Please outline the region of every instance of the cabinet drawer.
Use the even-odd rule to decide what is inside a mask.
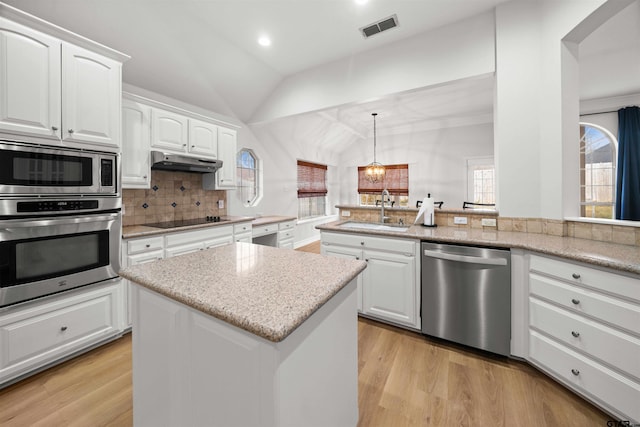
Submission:
[[[292,221],[288,221],[279,223],[279,230],[285,230],[294,229],[296,224],[296,221],[294,220],[290,220]]]
[[[542,331],[571,347],[582,351],[640,379],[640,340],[636,338],[596,322],[568,312],[544,302],[531,298],[529,309],[531,327]]]
[[[321,235],[322,244],[326,246],[334,245],[358,247],[366,249],[377,249],[415,255],[416,247],[416,241],[408,239],[400,239],[376,237],[362,234],[355,234],[329,233],[323,232]]]
[[[127,252],[129,255],[134,254],[152,251],[159,250],[163,249],[164,239],[162,236],[155,236],[157,237],[141,238],[142,239],[128,240],[127,243]]]
[[[278,238],[280,241],[283,240],[292,239],[294,238],[294,234],[293,230],[288,230],[284,231],[279,231],[278,234]]]
[[[6,350],[6,359],[2,357],[2,368],[42,354],[52,349],[67,346],[73,346],[75,342],[88,339],[92,336],[101,336],[114,330],[113,305],[113,294],[99,295],[88,300],[49,310],[21,320],[1,326],[0,331],[3,346]]]
[[[530,331],[530,357],[537,365],[553,373],[564,382],[577,390],[595,398],[611,409],[615,413],[621,412],[623,419],[640,420],[640,384],[630,380],[567,348],[534,331]]]
[[[640,307],[634,304],[564,283],[550,278],[531,273],[529,277],[530,294],[555,303],[579,313],[592,317],[612,325],[625,329],[634,334],[640,335]]]
[[[540,256],[532,255],[530,261],[530,270],[554,277],[572,284],[588,286],[605,292],[610,293],[640,301],[640,279],[596,269],[580,264],[567,262]]]
[[[167,248],[198,242],[203,242],[206,240],[226,236],[232,236],[233,230],[233,226],[227,225],[229,226],[216,226],[200,228],[195,230],[175,233],[170,233],[166,235],[166,242]]]
[[[251,234],[252,230],[252,224],[249,222],[245,222],[247,223],[234,224],[233,229],[234,235],[240,234],[247,233]]]
[[[252,233],[254,237],[262,236],[264,235],[276,233],[278,230],[278,226],[277,222],[272,224],[268,224],[257,226],[253,226],[252,229]]]

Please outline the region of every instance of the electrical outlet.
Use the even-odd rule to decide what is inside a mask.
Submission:
[[[467,224],[467,217],[454,217],[454,224],[464,225]]]
[[[495,218],[484,218],[481,220],[481,224],[482,226],[495,227],[497,223]]]
[[[343,210],[342,212],[342,216],[345,217],[350,217],[351,215],[350,211],[346,210]]]
[[[224,207],[224,200],[222,199],[220,200],[218,200],[217,204],[219,209],[223,209]]]

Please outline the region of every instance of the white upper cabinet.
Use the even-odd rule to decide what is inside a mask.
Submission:
[[[56,39],[0,17],[0,93],[2,97],[0,104],[0,129],[12,133],[37,135],[48,138],[59,139],[61,126],[61,89],[60,85],[61,73],[60,41]]]
[[[176,152],[187,152],[188,138],[188,118],[178,114],[154,108],[152,111],[151,146],[155,148],[166,149]]]
[[[212,124],[202,121],[194,119],[189,119],[189,144],[188,151],[191,153],[204,155],[213,158],[217,158],[218,148],[218,127]]]
[[[0,135],[29,142],[120,152],[121,90],[121,65],[127,56],[56,26],[33,17],[5,4],[0,2]]]
[[[150,128],[151,107],[139,103],[128,99],[123,99],[122,104],[122,157],[121,164],[123,188],[150,188]]]
[[[218,159],[222,160],[223,162],[222,168],[217,171],[216,176],[217,185],[216,186],[217,189],[235,189],[236,185],[236,146],[237,134],[236,130],[219,127],[218,130]]]
[[[119,147],[119,140],[121,85],[121,65],[117,62],[76,46],[64,44],[62,48],[63,94],[62,98],[63,124],[62,138],[66,141],[85,141],[100,145]]]

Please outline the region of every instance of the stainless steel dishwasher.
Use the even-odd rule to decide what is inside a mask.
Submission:
[[[502,355],[510,355],[511,326],[511,291],[510,250],[506,250],[422,242],[422,299],[421,304],[422,330],[424,334],[441,338]]]

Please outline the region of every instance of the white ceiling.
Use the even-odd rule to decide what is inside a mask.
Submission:
[[[245,123],[283,79],[298,72],[398,41],[484,12],[507,0],[372,0],[360,7],[352,0],[4,0],[4,2],[132,56],[123,69],[124,82],[221,114],[237,117]],[[329,126],[334,130],[326,135],[343,134],[342,142],[370,138],[372,130],[371,112],[378,112],[378,133],[405,133],[470,123],[491,123],[493,110],[493,78],[488,76],[391,96],[372,101],[343,106],[305,115],[314,126]],[[636,55],[640,52],[640,0],[638,0],[586,39],[580,46],[581,57],[589,67],[600,62],[601,56]],[[615,67],[602,67],[595,72],[585,73],[581,83],[582,98],[610,96],[631,91],[640,92],[640,78],[621,77]],[[357,29],[395,13],[398,17],[399,27],[366,39],[362,37]],[[268,49],[258,46],[257,37],[266,32],[274,42]],[[305,116],[287,119],[297,126],[305,123]],[[339,147],[342,139],[331,137],[332,144]]]

